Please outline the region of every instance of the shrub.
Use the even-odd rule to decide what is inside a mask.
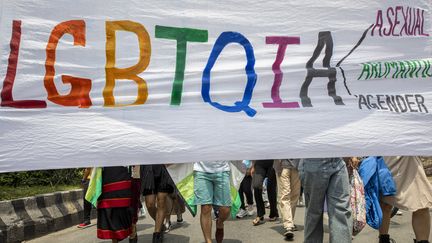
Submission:
[[[45,186],[71,185],[79,184],[82,176],[82,169],[63,169],[59,170],[46,170],[32,171],[20,172],[4,173],[0,174],[0,185],[5,186],[11,186],[15,187],[22,186],[38,186],[36,185]]]

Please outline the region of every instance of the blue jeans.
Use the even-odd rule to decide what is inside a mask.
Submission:
[[[329,218],[330,238],[330,243],[336,243],[340,242],[351,243],[352,226],[351,211],[349,200],[350,200],[350,187],[347,169],[345,164],[341,158],[328,158],[324,159],[303,159],[299,166],[300,177],[304,190],[306,210],[305,216],[304,243],[319,243],[323,242],[323,209],[326,198]]]

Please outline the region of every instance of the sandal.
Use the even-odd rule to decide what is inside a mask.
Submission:
[[[265,217],[257,217],[252,221],[254,222],[252,222],[254,226],[257,226],[265,223],[264,218]]]

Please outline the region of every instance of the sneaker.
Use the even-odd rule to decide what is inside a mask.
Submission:
[[[294,234],[292,229],[287,229],[284,233],[285,240],[293,240],[294,238]]]
[[[248,216],[252,216],[256,213],[255,212],[253,205],[248,205],[247,210],[247,211]]]
[[[265,202],[265,208],[270,208],[270,203],[269,202]]]
[[[89,222],[86,222],[82,223],[76,226],[79,228],[86,228],[90,226],[92,224]]]
[[[172,226],[171,221],[167,221],[164,226],[164,232],[168,233],[172,228]]]
[[[176,222],[178,222],[176,223],[180,225],[184,223],[184,218],[183,220],[182,215],[178,215],[177,218]]]
[[[305,206],[304,203],[303,199],[301,196],[300,198],[297,205],[299,207],[304,207]]]
[[[185,223],[184,222],[183,218],[178,218],[177,220],[177,224],[181,225],[181,224]]]
[[[242,209],[240,209],[236,216],[238,218],[242,218],[248,215],[248,212],[246,210]]]

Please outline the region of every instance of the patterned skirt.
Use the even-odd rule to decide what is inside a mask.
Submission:
[[[132,186],[131,177],[127,167],[117,166],[119,167],[107,167],[103,168],[102,177],[102,181],[103,185],[102,194],[99,198],[97,209],[97,237],[101,239],[113,239],[122,240],[128,237],[131,233],[132,218],[134,211],[131,207],[132,199]]]

